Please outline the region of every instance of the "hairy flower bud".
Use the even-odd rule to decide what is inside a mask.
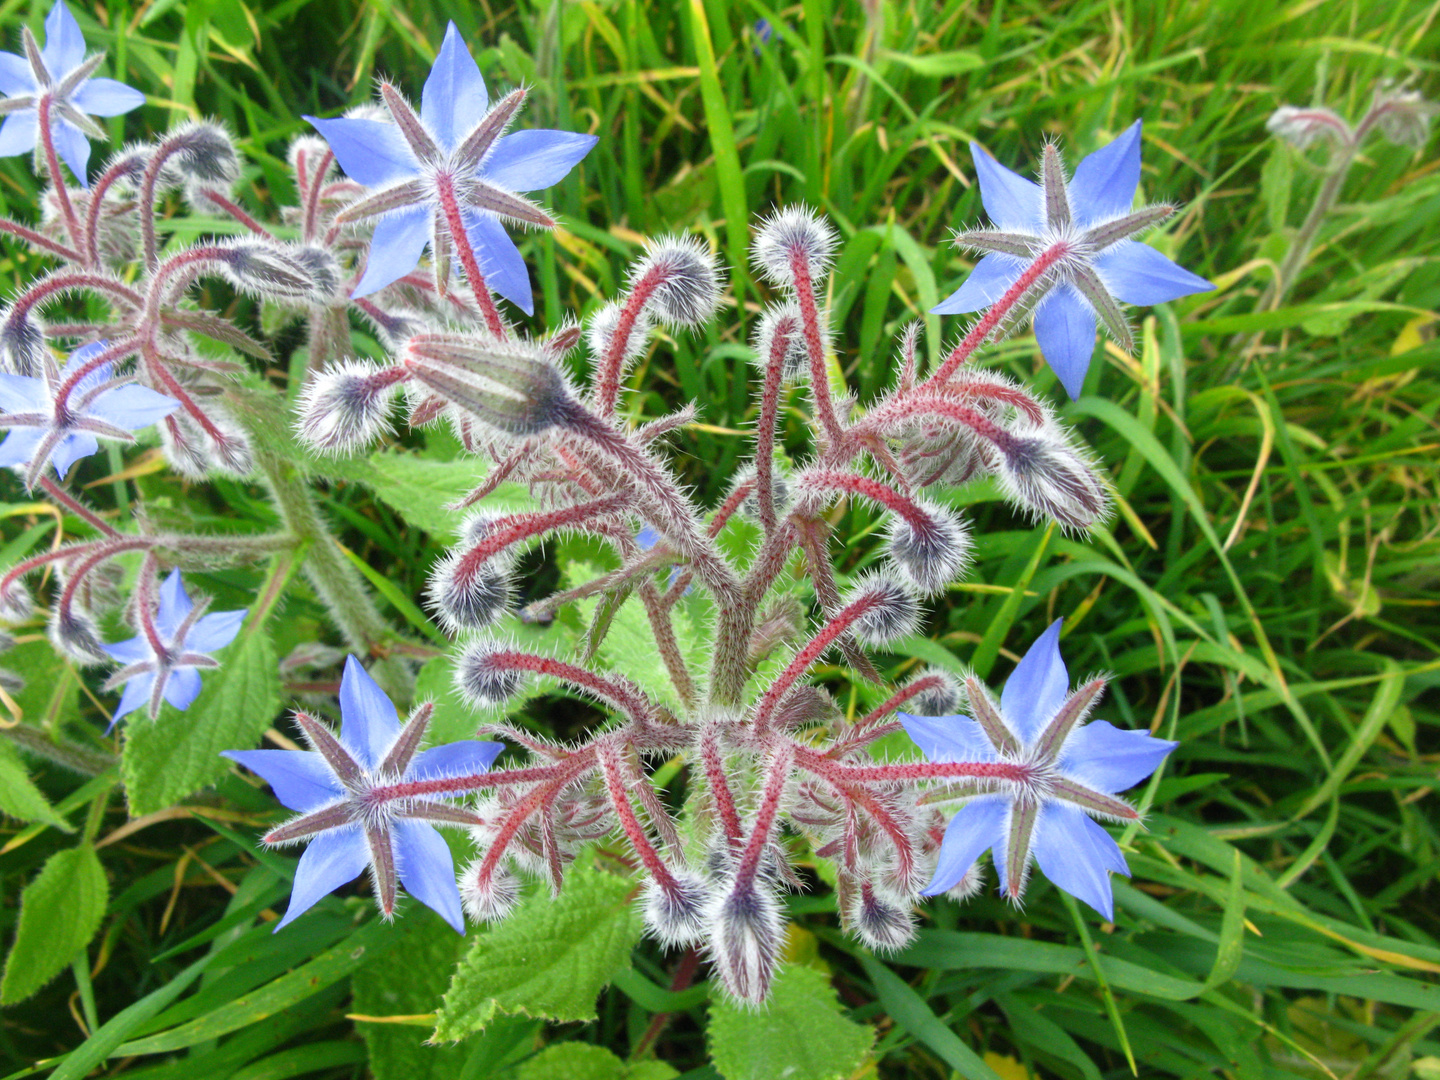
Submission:
[[[877,602],[856,619],[851,628],[855,635],[870,645],[878,647],[915,632],[919,628],[920,608],[913,593],[897,580],[872,572],[857,580],[847,598],[847,605],[869,596],[874,596]]]
[[[927,667],[910,680],[911,685],[921,679],[939,679],[939,683],[914,695],[904,706],[904,711],[914,715],[931,717],[953,715],[959,712],[964,698],[963,690],[958,680],[948,672]]]
[[[13,624],[27,621],[34,613],[34,599],[30,591],[18,577],[9,583],[7,587],[0,589],[0,619]]]
[[[711,959],[727,992],[741,1002],[759,1004],[767,996],[784,935],[784,920],[776,894],[753,879],[749,884],[721,891],[710,906],[708,940]]]
[[[519,880],[508,866],[500,865],[492,874],[482,878],[478,873],[484,859],[477,859],[468,864],[458,876],[458,886],[465,911],[471,920],[478,923],[492,923],[502,921],[513,911],[519,901],[520,885]]]
[[[104,650],[98,627],[91,615],[73,606],[67,608],[57,604],[48,627],[49,638],[57,651],[81,666],[109,663],[110,659]]]
[[[199,120],[185,123],[165,138],[161,146],[168,146],[171,151],[164,160],[158,180],[158,187],[183,189],[187,201],[196,208],[208,211],[215,208],[206,193],[211,190],[227,197],[240,174],[240,160],[230,135],[221,125],[209,121]]]
[[[615,336],[619,328],[622,304],[617,301],[603,306],[591,316],[585,330],[586,341],[592,357],[599,358],[607,355],[615,343]],[[647,308],[640,311],[623,343],[623,370],[644,354],[653,332],[654,322]]]
[[[292,171],[299,171],[300,163],[303,158],[307,171],[307,180],[313,184],[317,179],[324,179],[334,172],[338,167],[333,153],[324,139],[313,134],[298,136],[291,141],[287,149],[287,161]],[[324,161],[324,173],[318,178],[314,175],[315,167]]]
[[[391,430],[388,419],[395,393],[405,372],[398,368],[381,368],[371,361],[352,359],[335,364],[316,374],[304,388],[299,401],[296,430],[304,442],[325,453],[346,453],[363,448]]]
[[[331,252],[314,245],[303,245],[290,249],[289,255],[309,273],[313,283],[311,301],[321,303],[348,300],[342,287],[342,276],[339,264]]]
[[[1287,105],[1278,108],[1267,120],[1266,127],[1273,134],[1303,149],[1323,138],[1340,145],[1346,144],[1353,140],[1353,133],[1348,123],[1332,110],[1322,107],[1303,108]]]
[[[715,255],[703,241],[694,237],[662,237],[651,242],[645,255],[633,266],[629,281],[631,290],[643,287],[649,281],[650,295],[645,306],[665,323],[690,327],[702,325],[712,317],[719,303],[723,280]]]
[[[455,667],[455,685],[465,699],[474,705],[485,707],[502,705],[517,693],[523,684],[522,673],[511,668],[499,666],[494,656],[502,647],[494,640],[480,640],[469,643],[462,652]]]
[[[806,206],[800,205],[778,210],[761,222],[751,246],[752,262],[758,271],[777,287],[790,287],[794,285],[797,265],[805,268],[812,284],[818,284],[828,272],[837,243],[837,236],[828,222]]]
[[[427,588],[427,599],[445,625],[454,633],[469,629],[480,629],[500,619],[511,606],[513,595],[506,557],[497,556],[476,567],[467,567],[465,551],[457,551],[440,560],[432,572]]]
[[[33,308],[17,311],[14,307],[5,309],[0,319],[0,369],[7,373],[32,378],[40,377],[43,370],[44,360],[49,354],[42,326],[33,314]]]
[[[1378,126],[1383,136],[1393,143],[1418,150],[1423,148],[1428,138],[1431,120],[1440,110],[1440,105],[1425,99],[1419,92],[1385,79],[1376,87],[1371,113],[1378,115]]]
[[[403,367],[422,385],[461,413],[506,435],[521,437],[538,433],[575,417],[580,408],[562,373],[546,358],[543,346],[522,340],[494,341],[466,335],[418,333],[406,341],[402,354]]]
[[[889,556],[902,575],[923,595],[933,595],[944,591],[951,582],[962,576],[968,564],[971,544],[968,530],[959,515],[949,510],[924,501],[916,501],[924,516],[913,520],[898,514],[891,517],[887,549]]]
[[[883,892],[866,881],[857,889],[848,913],[850,926],[861,940],[875,951],[885,953],[898,951],[912,940],[915,932],[913,915],[908,905],[899,898]]]
[[[643,896],[643,911],[647,931],[667,948],[694,945],[704,941],[707,928],[707,907],[710,901],[710,891],[707,881],[694,873],[678,872],[668,887],[653,877],[646,881]]]
[[[803,321],[798,305],[788,302],[766,308],[757,324],[753,339],[753,347],[756,354],[755,363],[763,372],[772,361],[778,335],[785,336],[781,364],[781,380],[786,383],[802,382],[808,373],[809,355],[803,332]],[[822,313],[820,322],[822,337],[827,335],[827,325]]]
[[[306,302],[319,298],[328,299],[308,267],[295,257],[293,250],[266,241],[243,239],[222,245],[221,268],[225,275],[239,291],[265,299]]]
[[[1088,530],[1108,517],[1110,507],[1108,493],[1095,469],[1058,429],[1051,427],[1015,437],[998,446],[997,474],[1007,498],[1037,518],[1053,520],[1067,531],[1080,532]]]

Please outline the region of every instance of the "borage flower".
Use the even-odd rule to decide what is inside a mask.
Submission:
[[[179,571],[173,570],[159,590],[158,604],[153,609],[142,599],[138,616],[143,633],[132,639],[103,646],[105,653],[125,665],[106,682],[104,689],[125,688],[110,726],[147,703],[152,719],[158,715],[162,699],[183,712],[194,702],[201,689],[200,669],[218,668],[220,664],[209,655],[234,640],[247,613],[244,609],[206,614],[208,598],[195,605],[186,592]]]
[[[462,909],[450,849],[434,825],[469,827],[480,823],[478,817],[442,799],[407,793],[404,788],[417,782],[485,772],[504,746],[500,742],[460,741],[417,752],[429,725],[433,705],[419,705],[403,728],[392,703],[354,657],[348,657],[340,687],[341,729],[338,738],[325,725],[303,712],[295,715],[311,751],[258,750],[224,752],[224,756],[243,764],[270,783],[279,801],[301,815],[265,835],[265,844],[280,845],[309,841],[297,868],[290,905],[275,929],[282,928],[327,895],[370,867],[381,912],[387,918],[394,914],[398,881],[415,898],[441,915],[457,932],[464,933]]]
[[[979,145],[971,143],[982,202],[996,228],[958,233],[956,243],[986,253],[958,291],[932,309],[932,313],[951,314],[979,311],[1000,300],[1031,264],[1059,244],[1066,245],[1046,277],[1050,285],[1033,310],[1034,331],[1041,351],[1072,399],[1078,398],[1094,350],[1097,316],[1122,348],[1133,348],[1128,323],[1117,301],[1137,305],[1159,303],[1215,287],[1148,246],[1131,239],[1174,214],[1175,208],[1165,204],[1133,208],[1140,177],[1141,121],[1137,121],[1117,139],[1083,159],[1068,180],[1056,147],[1045,145],[1039,185],[1002,166]]]
[[[488,286],[530,314],[534,313],[528,272],[518,250],[498,219],[549,228],[554,219],[516,192],[536,191],[559,182],[599,140],[587,134],[536,129],[504,134],[524,100],[524,90],[513,92],[491,107],[483,78],[451,21],[438,57],[424,86],[418,116],[394,87],[382,82],[380,95],[394,123],[358,118],[321,119],[305,116],[325,137],[344,171],[359,183],[378,190],[345,209],[338,219],[349,222],[378,216],[364,275],[352,293],[356,297],[368,295],[408,274],[416,267],[427,243],[443,263],[448,238],[470,245]]]
[[[1020,782],[974,781],[975,796],[954,816],[945,833],[935,874],[924,895],[944,893],[959,884],[980,854],[990,848],[1003,893],[1017,902],[1023,893],[1032,857],[1051,881],[1111,920],[1113,899],[1108,872],[1130,874],[1116,841],[1091,818],[1133,822],[1139,814],[1115,795],[1150,775],[1177,743],[1151,737],[1148,732],[1118,729],[1105,721],[1083,722],[1103,691],[1104,679],[1096,678],[1069,694],[1069,676],[1057,646],[1063,620],[1057,620],[1030,648],[1004,686],[998,707],[977,679],[966,680],[973,716],[922,717],[900,714],[906,732],[932,762],[1006,762],[1026,766],[1029,776]]]
[[[82,186],[88,186],[86,172],[90,150],[88,138],[106,139],[107,133],[89,117],[122,115],[138,107],[146,100],[142,93],[115,80],[91,77],[105,57],[103,53],[86,58],[84,41],[78,24],[62,0],[58,0],[45,20],[46,44],[42,50],[27,27],[22,32],[26,56],[0,51],[0,91],[7,95],[0,103],[0,115],[7,116],[0,130],[0,157],[30,152],[38,147],[41,108],[47,113],[53,146]]]
[[[0,428],[12,428],[0,448],[0,466],[28,465],[26,487],[34,487],[47,461],[51,463],[62,480],[76,460],[94,454],[99,448],[96,435],[133,442],[132,432],[156,422],[180,408],[180,402],[136,383],[113,379],[113,365],[104,362],[76,378],[84,367],[109,346],[101,341],[75,350],[63,370],[46,354],[42,378],[0,372]]]

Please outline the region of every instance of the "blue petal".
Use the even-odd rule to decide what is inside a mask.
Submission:
[[[79,25],[62,0],[58,0],[45,19],[46,43],[41,53],[47,69],[57,82],[85,59],[85,43]]]
[[[51,452],[50,460],[60,479],[64,480],[74,462],[96,453],[99,448],[97,440],[87,433],[72,433],[60,439]]]
[[[1004,718],[1024,746],[1029,746],[1065,701],[1069,692],[1069,675],[1059,651],[1059,642],[1063,619],[1057,619],[1030,647],[1002,688],[1001,709]]]
[[[897,715],[907,734],[931,762],[996,761],[996,750],[979,723],[963,715],[936,717],[917,716],[901,712]]]
[[[1153,773],[1178,743],[1154,737],[1144,730],[1119,729],[1105,720],[1089,722],[1071,733],[1056,764],[1062,774],[1101,793],[1113,794],[1129,789]]]
[[[277,799],[287,808],[302,813],[310,812],[343,797],[345,792],[321,754],[315,751],[251,750],[247,751],[224,751],[220,755],[244,765],[269,783]]]
[[[528,270],[517,248],[495,215],[466,209],[466,233],[477,256],[488,287],[494,292],[511,301],[527,315],[533,315],[533,303]]]
[[[87,166],[90,153],[90,145],[88,139],[81,130],[64,119],[55,119],[51,126],[52,136],[57,153],[69,168],[82,188],[88,188]]]
[[[125,683],[121,698],[110,724],[111,728],[126,715],[148,705],[155,676],[153,672],[143,672]]]
[[[0,52],[0,94],[7,96],[17,96],[33,94],[37,88],[30,64],[25,58],[13,53]]]
[[[50,412],[52,408],[52,401],[42,380],[38,378],[7,373],[0,373],[0,411],[13,412]]]
[[[44,435],[43,429],[31,427],[17,427],[11,429],[0,447],[0,466],[16,466],[29,463]]]
[[[322,119],[304,116],[327,140],[341,167],[349,177],[368,187],[376,187],[400,180],[413,178],[420,173],[419,165],[396,125],[386,122],[353,118]]]
[[[1043,356],[1073,400],[1079,397],[1095,349],[1096,319],[1093,311],[1069,284],[1061,284],[1052,290],[1034,313],[1034,331]]]
[[[649,551],[659,542],[660,538],[658,532],[652,525],[646,524],[635,534],[635,542],[642,550]]]
[[[1055,885],[1091,906],[1108,921],[1113,920],[1113,896],[1108,872],[1113,871],[1127,875],[1129,871],[1119,847],[1106,831],[1075,807],[1048,802],[1041,810],[1035,829],[1033,848],[1038,866]]]
[[[67,359],[62,372],[67,377],[87,364],[108,347],[108,341],[101,340],[87,344],[75,350]],[[93,369],[79,380],[76,386],[76,392],[83,392],[108,380],[113,373],[113,365],[108,362]]]
[[[439,831],[426,822],[402,819],[393,822],[392,831],[399,879],[408,893],[439,914],[461,935],[465,932],[464,921],[451,852]]]
[[[1092,261],[1103,282],[1113,295],[1126,303],[1140,305],[1161,303],[1194,293],[1214,290],[1213,284],[1181,267],[1150,246],[1133,240],[1122,240],[1098,254]]]
[[[181,623],[193,609],[193,603],[184,587],[180,573],[177,569],[171,571],[159,589],[159,603],[155,618],[156,629],[167,643],[173,642],[175,634]]]
[[[988,307],[1000,299],[1018,279],[1024,268],[1014,257],[990,252],[981,258],[958,291],[930,310],[933,314],[956,314],[977,311]]]
[[[144,104],[146,98],[143,93],[116,80],[107,78],[90,78],[71,96],[71,102],[81,111],[90,115],[107,117],[125,114]]]
[[[401,728],[395,706],[353,655],[347,657],[340,688],[341,726],[341,741],[365,769],[372,769],[376,767],[399,734]]]
[[[150,659],[153,655],[148,642],[142,635],[127,640],[111,644],[103,644],[102,647],[107,654],[124,665],[135,663]]]
[[[971,150],[980,186],[982,203],[992,222],[1002,230],[1041,233],[1045,228],[1043,195],[1038,185],[1000,164],[980,144],[971,142]]]
[[[199,671],[191,667],[177,667],[172,669],[163,692],[164,699],[177,709],[183,711],[189,708],[201,691],[202,683]]]
[[[559,182],[598,143],[598,137],[587,134],[545,129],[528,129],[505,135],[498,139],[479,167],[479,175],[489,182],[511,191],[526,192],[547,188]]]
[[[310,842],[297,867],[289,907],[275,928],[277,932],[329,893],[357,877],[370,862],[366,843],[358,827],[323,833]]]
[[[465,45],[455,24],[450,21],[441,49],[423,87],[420,114],[425,127],[447,152],[453,150],[459,143],[483,118],[488,110],[488,96],[483,77]]]
[[[934,877],[920,895],[931,896],[946,892],[957,884],[982,852],[994,845],[1003,844],[1003,826],[1008,812],[1008,801],[1002,798],[985,798],[972,801],[960,809],[948,825],[942,842]]]
[[[87,414],[133,432],[156,422],[180,408],[179,401],[137,383],[129,383],[103,392],[96,396],[85,409]]]
[[[1069,185],[1070,202],[1078,225],[1085,229],[1096,223],[1130,213],[1140,178],[1140,148],[1142,124],[1138,119],[1134,124],[1109,144],[1084,158],[1077,166]]]
[[[434,747],[418,754],[406,772],[406,778],[416,780],[442,776],[459,776],[486,772],[504,748],[504,743],[486,741],[466,740]]]
[[[235,638],[248,611],[243,609],[210,613],[201,617],[186,636],[183,646],[184,650],[205,654],[212,653],[229,644]]]
[[[431,213],[426,206],[418,206],[383,216],[376,225],[367,258],[366,271],[351,295],[356,298],[368,295],[390,284],[414,270],[431,238]]]
[[[0,157],[10,156],[33,152],[37,143],[38,122],[36,113],[32,108],[11,114],[6,118],[0,128]]]

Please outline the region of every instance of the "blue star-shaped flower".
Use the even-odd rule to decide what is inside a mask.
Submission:
[[[0,115],[7,116],[0,128],[0,157],[30,152],[38,147],[40,103],[48,98],[49,122],[53,146],[82,186],[88,186],[86,172],[90,150],[88,138],[106,138],[106,132],[89,117],[122,115],[144,103],[144,94],[113,79],[90,77],[105,57],[101,54],[85,57],[85,44],[78,24],[62,0],[58,0],[45,20],[46,46],[41,50],[27,27],[23,31],[25,57],[0,51],[0,93],[7,95],[0,103]]]
[[[102,646],[108,655],[125,665],[108,680],[104,688],[110,691],[124,683],[125,688],[110,726],[148,703],[151,718],[158,716],[162,698],[181,711],[189,708],[201,690],[200,668],[217,668],[220,664],[208,655],[233,641],[247,613],[246,609],[205,614],[206,600],[199,606],[193,604],[184,587],[179,570],[173,570],[160,588],[158,605],[152,616],[142,611],[140,618],[149,620],[150,627],[136,638]]]
[[[404,788],[417,782],[485,772],[504,747],[500,742],[459,741],[416,753],[428,727],[432,706],[420,705],[403,728],[391,702],[354,657],[348,657],[340,688],[341,730],[338,737],[307,713],[295,714],[311,751],[258,750],[223,753],[268,780],[280,802],[301,815],[266,835],[267,845],[310,841],[297,867],[290,905],[276,929],[282,928],[331,892],[371,867],[380,910],[388,919],[394,912],[398,881],[415,898],[441,915],[457,932],[464,933],[462,907],[449,848],[434,825],[471,826],[480,819],[445,800],[446,795],[408,794]]]
[[[181,407],[178,401],[136,383],[114,379],[112,365],[105,362],[77,379],[67,390],[67,384],[86,364],[108,346],[104,341],[81,347],[71,355],[64,369],[58,369],[53,359],[46,354],[42,376],[34,377],[0,372],[0,428],[12,429],[0,445],[0,466],[27,465],[26,487],[34,487],[47,461],[51,463],[62,480],[74,462],[99,450],[96,435],[133,442],[132,432],[156,422]]]
[[[523,101],[524,91],[514,91],[491,108],[484,80],[452,21],[424,88],[418,116],[393,87],[382,83],[382,99],[394,123],[358,118],[321,119],[305,117],[322,133],[348,176],[375,191],[338,215],[342,222],[378,216],[366,269],[352,296],[365,296],[401,278],[416,267],[427,243],[442,263],[447,256],[446,200],[452,192],[470,245],[490,288],[532,315],[533,307],[528,272],[517,248],[501,226],[499,218],[550,228],[554,220],[518,193],[546,188],[560,181],[598,141],[594,135],[536,129],[504,134]]]
[[[1177,744],[1142,731],[1117,729],[1106,721],[1083,722],[1103,689],[1104,679],[1095,679],[1069,694],[1069,677],[1057,645],[1063,620],[1056,620],[1028,651],[1004,686],[998,707],[977,679],[966,682],[974,719],[965,716],[921,717],[900,714],[906,732],[932,762],[1010,762],[1030,767],[1030,777],[1022,783],[975,782],[975,796],[954,816],[945,833],[934,878],[923,894],[932,896],[955,887],[983,851],[990,848],[1003,892],[1016,901],[1022,895],[1032,856],[1049,879],[1111,920],[1113,899],[1108,872],[1130,873],[1117,843],[1091,817],[1123,821],[1136,820],[1136,811],[1115,795],[1150,775]]]
[[[1048,289],[1033,310],[1034,331],[1042,353],[1073,400],[1079,395],[1094,349],[1097,316],[1124,349],[1132,348],[1129,327],[1117,301],[1132,304],[1156,304],[1215,287],[1148,246],[1129,238],[1168,218],[1175,210],[1167,205],[1132,208],[1140,177],[1141,121],[1137,121],[1117,139],[1083,159],[1068,180],[1054,145],[1045,146],[1039,185],[998,164],[979,144],[971,143],[983,204],[996,228],[959,233],[955,241],[974,250],[987,252],[958,291],[931,310],[937,314],[977,312],[999,301],[1038,256],[1062,239],[1072,241],[1072,249],[1047,274]]]

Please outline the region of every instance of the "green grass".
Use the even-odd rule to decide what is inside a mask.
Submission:
[[[922,316],[931,357],[958,327],[924,312],[960,283],[969,264],[945,242],[951,229],[980,219],[967,142],[976,138],[1019,172],[1034,168],[1045,138],[1060,138],[1073,162],[1140,116],[1145,119],[1143,195],[1188,204],[1157,245],[1221,288],[1143,316],[1143,346],[1132,359],[1107,348],[1080,402],[1061,410],[1110,469],[1125,506],[1110,528],[1083,542],[1033,529],[986,493],[973,507],[978,561],[969,581],[1004,587],[1002,595],[959,586],[927,626],[928,652],[1003,674],[1041,627],[1063,613],[1071,672],[1115,671],[1107,716],[1184,742],[1145,794],[1149,830],[1127,833],[1134,883],[1117,883],[1117,926],[1096,928],[1039,882],[1022,914],[989,895],[963,907],[932,901],[919,943],[881,965],[839,935],[823,896],[795,904],[854,1019],[879,1023],[878,1076],[941,1078],[987,1051],[1057,1078],[1140,1075],[1407,1077],[1412,1059],[1440,1055],[1440,921],[1436,920],[1437,765],[1440,761],[1440,349],[1423,314],[1440,308],[1440,171],[1432,154],[1371,143],[1286,307],[1256,315],[1254,304],[1319,183],[1314,168],[1268,137],[1263,124],[1277,104],[1323,102],[1354,116],[1378,79],[1412,75],[1434,97],[1440,39],[1434,4],[1011,2],[729,4],[711,0],[516,5],[288,0],[267,5],[177,4],[75,6],[92,47],[106,48],[153,103],[125,121],[132,136],[198,110],[228,122],[255,163],[243,195],[261,209],[285,204],[284,140],[306,128],[299,115],[363,102],[381,72],[416,92],[450,17],[463,30],[492,86],[533,86],[527,123],[597,132],[603,147],[546,199],[565,219],[562,233],[527,241],[546,327],[596,308],[618,284],[641,235],[698,231],[735,261],[735,309],[707,334],[676,337],[639,366],[630,405],[642,417],[694,400],[714,428],[744,428],[753,414],[742,347],[761,295],[742,262],[749,222],[772,205],[806,200],[831,215],[843,238],[830,295],[839,361],[864,404],[887,383],[895,333]],[[285,950],[262,944],[253,913],[279,900],[285,860],[257,856],[248,840],[269,804],[237,782],[197,802],[198,816],[158,822],[100,848],[111,899],[87,963],[0,1019],[0,1053],[18,1070],[85,1044],[87,1017],[117,1025],[109,1049],[203,1014],[216,1022],[182,1057],[111,1058],[106,1076],[361,1077],[343,964],[268,1022],[250,1023],[240,1003],[257,986],[272,994],[289,966],[334,958],[355,903],[295,927]],[[352,486],[328,494],[350,549],[415,598],[438,546]],[[414,1050],[425,1029],[374,1066],[437,1079],[490,1076],[507,1040],[536,1038],[523,1024],[440,1053]],[[702,428],[676,438],[686,479],[714,498],[747,448],[744,439]],[[20,889],[49,855],[75,842],[55,829],[5,827],[3,924],[13,923]],[[611,988],[593,1025],[546,1030],[627,1053],[649,1013]],[[657,1045],[663,1059],[705,1077],[704,1006],[693,1003]],[[264,505],[238,484],[186,495],[168,485],[188,513],[262,519]],[[988,354],[1057,402],[1064,397],[1027,337]],[[31,219],[36,184],[23,158],[0,162],[0,210]],[[318,632],[321,612],[298,601],[286,610],[287,646]],[[9,43],[23,17],[38,29],[46,4],[0,6]],[[673,960],[644,947],[637,968],[663,987]],[[28,511],[15,511],[3,535],[49,542]],[[55,1075],[80,1077],[104,1058],[93,1041]],[[0,275],[12,287],[37,267],[6,249]],[[78,786],[57,768],[39,778],[57,802]],[[97,826],[101,843],[126,821],[116,797]],[[787,424],[791,451],[804,449],[797,394]],[[242,593],[258,580],[236,572],[210,584]],[[80,829],[93,789],[65,808]],[[762,46],[752,26],[763,17],[775,32]]]

